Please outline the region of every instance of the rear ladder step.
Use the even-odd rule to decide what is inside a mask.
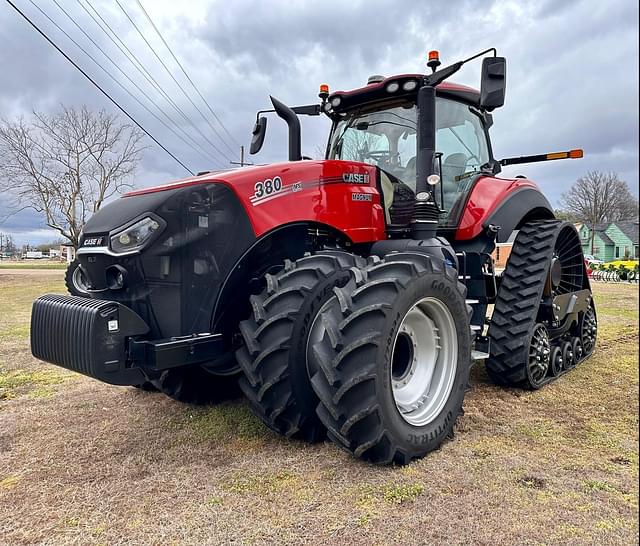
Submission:
[[[489,353],[477,350],[472,350],[471,355],[472,359],[475,361],[479,360],[483,360],[489,358]]]

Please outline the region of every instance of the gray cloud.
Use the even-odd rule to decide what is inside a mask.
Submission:
[[[347,89],[362,85],[371,73],[391,74],[424,70],[424,54],[431,48],[440,49],[444,63],[460,59],[492,45],[508,58],[507,105],[496,113],[492,136],[496,157],[584,147],[586,159],[511,168],[506,174],[525,173],[538,182],[554,204],[575,179],[592,169],[617,171],[638,191],[638,4],[622,0],[605,3],[593,0],[521,2],[484,2],[469,0],[441,3],[395,0],[304,2],[190,2],[188,6],[166,1],[143,2],[175,51],[237,141],[247,145],[256,110],[267,106],[270,93],[293,105],[315,102],[318,83],[329,83],[333,89]],[[113,109],[112,105],[101,96],[5,4],[0,5],[0,53],[4,75],[0,89],[0,117],[28,113],[33,108],[49,111],[61,103]],[[213,165],[197,151],[181,142],[118,88],[38,15],[27,1],[17,3],[38,21],[102,84],[172,150],[196,170],[205,170]],[[211,132],[144,45],[112,0],[95,1],[95,5],[183,110],[213,139]],[[163,152],[152,146],[146,153],[137,178],[137,185],[146,185],[183,176],[184,171]],[[149,87],[73,0],[66,0],[63,5],[141,86]],[[269,162],[285,158],[286,130],[283,122],[271,119],[266,145],[255,161]],[[325,145],[328,120],[313,118],[303,120],[303,151],[310,156]],[[58,20],[78,41],[96,51],[48,0],[41,0],[39,5]],[[132,1],[125,4],[167,63],[171,60]],[[18,231],[40,226],[34,215],[26,214],[0,227],[4,231]],[[478,64],[463,69],[454,80],[477,87]],[[180,124],[188,132],[196,134],[185,122]],[[168,113],[172,109],[159,102]]]

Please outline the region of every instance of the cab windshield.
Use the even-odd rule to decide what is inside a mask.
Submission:
[[[416,139],[417,109],[415,104],[405,104],[382,110],[352,110],[349,115],[334,124],[329,143],[328,158],[356,161],[375,165],[390,176],[392,181],[404,183],[414,191],[416,187]],[[441,154],[442,170],[442,188],[444,196],[444,209],[448,212],[442,219],[445,224],[449,223],[451,210],[466,196],[480,169],[490,161],[486,134],[480,117],[467,104],[443,98],[436,98],[436,151]]]
[[[415,190],[416,166],[416,128],[417,110],[414,104],[383,110],[366,112],[353,111],[350,116],[337,122],[333,129],[329,146],[329,159],[338,159],[362,162],[375,165],[397,178]]]

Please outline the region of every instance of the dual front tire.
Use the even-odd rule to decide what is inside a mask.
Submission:
[[[471,338],[464,286],[458,282],[456,271],[442,262],[420,254],[396,253],[366,266],[364,260],[346,253],[334,251],[312,255],[287,264],[281,272],[266,279],[267,288],[259,295],[252,297],[253,316],[240,325],[246,345],[237,352],[237,359],[244,372],[241,387],[255,412],[270,428],[287,436],[313,441],[329,436],[336,444],[358,457],[380,464],[398,463],[403,464],[436,448],[453,433],[454,424],[461,411],[469,374]]]

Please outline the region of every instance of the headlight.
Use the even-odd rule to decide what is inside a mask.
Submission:
[[[341,97],[337,96],[331,99],[330,102],[333,108],[337,108],[341,103]]]
[[[140,249],[154,237],[162,227],[159,221],[151,217],[145,217],[130,226],[115,234],[110,236],[110,242],[111,250],[116,253],[128,253],[136,251]]]
[[[398,91],[399,87],[400,87],[398,82],[390,82],[386,87],[386,91],[390,93],[394,93],[394,92]]]
[[[417,86],[417,81],[413,80],[409,80],[404,83],[402,87],[404,91],[408,91],[409,92],[414,90]]]

